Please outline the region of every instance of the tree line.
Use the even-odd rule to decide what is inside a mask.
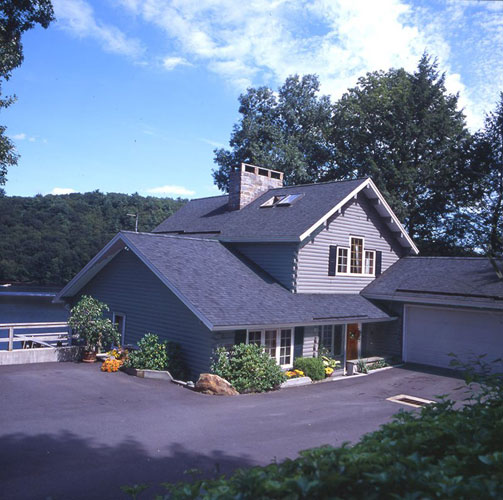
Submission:
[[[424,255],[442,255],[503,254],[503,93],[494,111],[486,116],[484,128],[472,134],[467,127],[464,114],[458,107],[458,96],[446,92],[445,75],[439,72],[437,62],[425,53],[414,72],[397,69],[367,73],[336,102],[320,94],[320,83],[316,75],[290,76],[276,93],[269,87],[251,88],[239,97],[241,119],[234,126],[230,140],[230,149],[220,148],[214,150],[217,169],[213,171],[215,183],[222,189],[228,189],[229,172],[244,162],[283,171],[288,185],[357,178],[371,176]]]
[[[51,195],[30,197],[10,196],[0,196],[0,282],[25,282],[62,285],[68,282],[119,230],[135,230],[135,218],[126,214],[138,214],[138,231],[150,231],[163,220],[184,204],[186,200],[111,193],[106,194],[96,191],[82,194],[78,193],[66,195]]]

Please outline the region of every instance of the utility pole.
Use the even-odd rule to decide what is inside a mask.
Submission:
[[[135,231],[137,234],[138,230],[138,213],[134,214],[129,213],[125,215],[132,217],[135,217]]]

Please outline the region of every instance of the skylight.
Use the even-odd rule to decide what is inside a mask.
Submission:
[[[270,198],[259,206],[262,208],[266,208],[283,206],[283,207],[291,205],[303,196],[303,194],[290,194],[288,195],[284,195],[274,196]]]
[[[268,200],[259,206],[262,208],[272,207],[275,205],[279,202],[283,200],[286,196],[282,195],[283,196],[274,196],[268,199]]]
[[[275,204],[278,206],[287,206],[291,205],[296,201],[302,197],[302,194],[291,194],[286,196]]]

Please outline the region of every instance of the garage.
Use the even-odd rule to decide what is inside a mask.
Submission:
[[[485,359],[489,361],[503,356],[503,312],[497,311],[484,311],[471,309],[451,308],[405,304],[404,309],[403,350],[404,361],[442,367],[448,367],[452,358],[449,353],[454,353],[458,355],[460,360],[469,360],[478,355],[487,354]]]

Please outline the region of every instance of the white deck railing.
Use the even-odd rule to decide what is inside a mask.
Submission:
[[[13,351],[15,342],[22,342],[22,348],[43,347],[53,347],[70,345],[72,337],[68,323],[64,322],[42,322],[38,323],[10,323],[0,324],[0,343],[8,343],[8,351]],[[2,334],[3,329],[8,331],[8,336],[4,337]],[[34,330],[34,332],[26,333],[25,330]],[[23,330],[23,333],[16,333],[16,330]],[[51,331],[57,329],[59,331]]]

